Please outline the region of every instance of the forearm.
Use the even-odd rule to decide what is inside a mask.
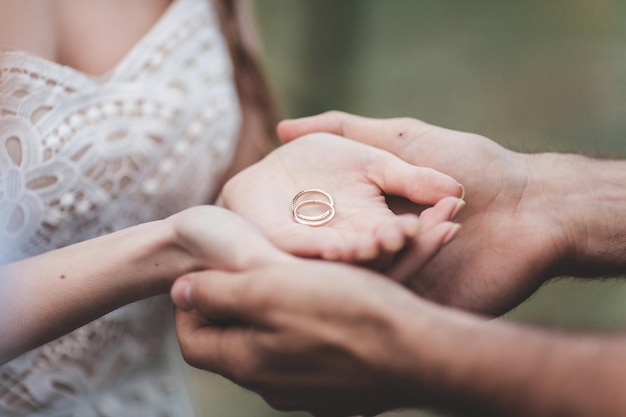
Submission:
[[[531,176],[528,189],[531,198],[537,202],[538,207],[550,212],[565,232],[568,240],[567,244],[568,250],[555,266],[555,272],[562,275],[583,276],[597,276],[626,273],[626,202],[626,161],[599,160],[577,155],[557,154],[539,154],[528,157],[532,162]]]
[[[129,228],[115,233],[50,252],[1,268],[0,274],[4,283],[3,292],[0,296],[0,331],[2,342],[0,346],[0,364],[26,351],[62,335],[117,308],[137,300],[167,292],[175,278],[195,268],[194,261],[177,245],[175,231],[167,221],[158,221]]]
[[[414,346],[425,345],[424,338],[429,340],[425,356],[418,359],[424,366],[414,370],[415,379],[423,386],[432,388],[427,405],[466,415],[492,415],[532,417],[566,416],[570,417],[603,416],[622,416],[626,414],[626,400],[622,392],[626,382],[626,339],[617,337],[575,336],[546,332],[501,321],[482,321],[451,311],[442,323],[431,322],[432,327],[428,333],[415,332],[408,338]]]

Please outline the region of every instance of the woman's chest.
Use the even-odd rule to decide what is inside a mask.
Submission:
[[[5,0],[0,3],[0,47],[6,49],[20,50],[56,63],[69,66],[87,74],[100,75],[105,73],[115,66],[150,29],[166,11],[171,4],[171,0],[134,0],[130,2],[123,0],[91,0],[87,2],[80,0]]]
[[[240,114],[229,55],[214,17],[206,3],[193,0],[178,0],[177,7],[169,11],[105,78],[94,79],[73,69],[21,52],[8,52],[1,55],[0,92],[2,113],[0,119],[0,235],[25,254],[34,254],[142,222],[164,217],[188,206],[204,203],[214,194],[233,156],[240,122]]]

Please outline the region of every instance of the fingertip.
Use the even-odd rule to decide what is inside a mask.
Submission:
[[[452,212],[450,217],[449,220],[452,221],[457,217],[461,210],[465,207],[466,203],[464,202],[466,201],[461,198],[459,198],[456,203],[455,207]]]
[[[370,261],[375,259],[379,256],[380,252],[379,248],[375,245],[372,244],[359,248],[356,254],[356,260],[359,262],[365,262]]]
[[[337,111],[328,111],[323,113],[294,119],[286,119],[278,123],[276,130],[279,138],[281,142],[285,143],[307,134],[317,132],[325,132],[343,136],[343,124],[348,120],[350,120],[356,116]]]
[[[461,199],[465,196],[465,187],[450,175],[435,170],[431,185],[435,195],[435,199],[430,204],[435,204],[439,200],[449,197],[453,197]]]
[[[336,248],[329,248],[322,250],[320,255],[322,259],[329,261],[336,261],[340,259],[341,257],[341,251]]]
[[[185,311],[189,311],[193,310],[193,304],[191,296],[191,289],[192,285],[191,280],[188,276],[184,276],[175,281],[171,289],[170,294],[172,301],[178,309]]]
[[[406,243],[404,234],[399,230],[387,230],[380,235],[380,242],[384,250],[391,253],[399,251]]]
[[[342,258],[343,250],[342,246],[337,243],[333,241],[328,240],[323,243],[320,243],[319,246],[318,253],[312,255],[316,258],[318,256],[325,260],[332,261],[337,261]]]
[[[277,134],[282,143],[286,143],[304,135],[318,131],[326,131],[323,125],[318,127],[319,121],[319,115],[312,116],[308,116],[295,119],[285,119],[279,122],[276,128]]]
[[[442,246],[446,246],[447,245],[455,239],[458,235],[461,229],[461,224],[457,223],[452,223],[449,230],[446,234],[443,240],[442,245]]]
[[[406,246],[407,242],[418,234],[420,227],[420,221],[417,215],[411,214],[403,214],[395,217],[391,220],[380,226],[376,232],[376,238],[379,244],[386,253],[394,253]]]
[[[293,125],[294,119],[284,119],[277,124],[276,129],[277,135],[279,139],[282,143],[286,143],[294,138],[290,132]]]
[[[418,216],[413,214],[405,214],[399,216],[400,224],[403,235],[407,238],[412,238],[418,235],[421,226],[420,221]]]
[[[380,252],[378,241],[374,236],[360,236],[358,241],[354,241],[346,247],[340,259],[345,262],[367,262],[375,259],[379,256]]]
[[[465,202],[456,197],[445,197],[437,202],[434,206],[428,208],[422,211],[419,216],[420,222],[420,230],[423,232],[430,229],[438,224],[454,220],[454,219],[465,206]]]

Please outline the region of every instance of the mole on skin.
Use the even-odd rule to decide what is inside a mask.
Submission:
[[[64,274],[60,275],[59,279],[60,278],[61,279],[65,279],[66,277]]]

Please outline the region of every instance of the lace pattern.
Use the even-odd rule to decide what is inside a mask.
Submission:
[[[203,0],[175,0],[159,21],[106,77],[92,78],[76,70],[17,51],[0,52],[0,241],[7,242],[0,256],[5,262],[18,260],[140,223],[162,218],[189,206],[207,202],[233,157],[240,116],[229,56],[210,2]],[[24,415],[63,416],[176,415],[177,401],[171,382],[172,372],[166,361],[156,370],[153,363],[160,362],[163,316],[169,312],[167,301],[159,298],[130,305],[0,367],[0,416]]]

